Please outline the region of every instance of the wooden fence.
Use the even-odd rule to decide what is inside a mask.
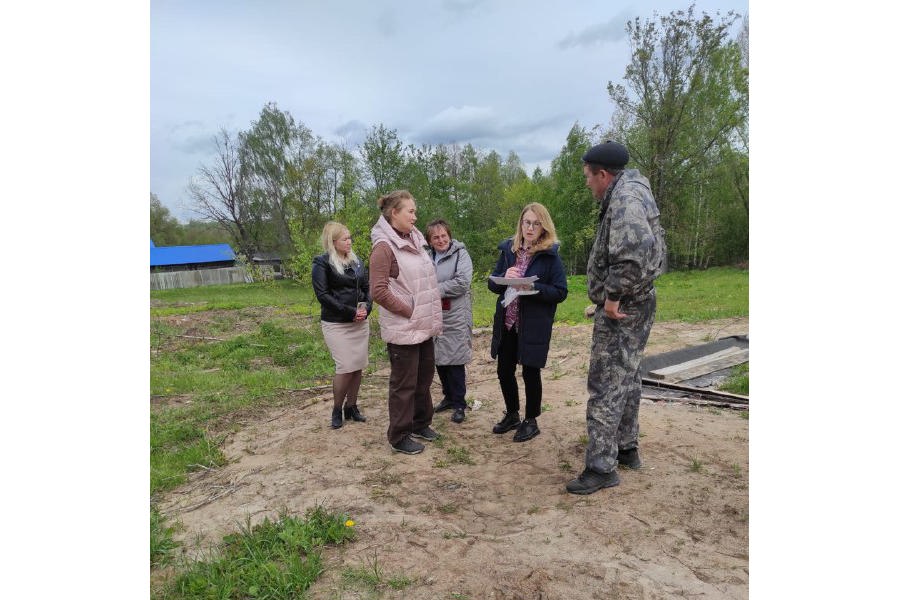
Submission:
[[[204,269],[185,271],[175,271],[150,273],[150,290],[157,290],[238,283],[251,283],[253,279],[244,267],[226,267],[228,268]]]

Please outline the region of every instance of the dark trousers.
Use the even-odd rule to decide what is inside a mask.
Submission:
[[[465,396],[466,394],[465,365],[438,365],[437,372],[441,382],[443,394],[454,408],[466,408]]]
[[[518,412],[520,407],[518,386],[515,376],[518,352],[518,334],[503,327],[498,354],[497,373],[507,412]],[[541,413],[542,389],[542,382],[539,368],[522,365],[522,377],[525,387],[526,405],[525,418],[537,418]]]
[[[419,344],[409,345],[386,344],[391,366],[388,403],[389,413],[388,441],[392,445],[397,445],[408,433],[431,425],[433,414],[432,399],[430,389],[435,372],[433,339],[429,339]]]

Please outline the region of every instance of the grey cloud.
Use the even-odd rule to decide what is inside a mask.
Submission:
[[[174,142],[173,145],[176,149],[188,154],[207,154],[215,152],[215,143],[213,138],[214,134],[204,135],[191,136]]]
[[[570,126],[574,121],[573,116],[560,114],[536,119],[510,121],[500,118],[492,107],[467,106],[449,107],[428,119],[422,127],[409,135],[415,143],[439,144],[470,143],[476,146],[483,146],[500,151],[504,147],[517,150],[523,138],[548,129],[557,129],[561,126]]]
[[[188,154],[209,154],[215,151],[215,144],[214,137],[217,131],[211,131],[203,122],[196,120],[178,122],[169,129],[167,140],[175,150]]]
[[[458,16],[462,16],[471,13],[481,5],[483,4],[483,0],[445,0],[442,4],[445,10]]]
[[[557,47],[561,49],[567,49],[579,46],[591,46],[603,42],[618,42],[626,37],[625,24],[631,17],[631,11],[623,11],[605,23],[601,23],[587,28],[577,33],[571,33],[557,43]]]
[[[170,128],[170,134],[175,135],[184,130],[195,130],[199,128],[201,129],[205,126],[201,121],[197,120],[186,120],[188,121],[183,121],[173,124]]]
[[[358,120],[354,119],[343,124],[334,129],[333,133],[344,140],[348,142],[350,146],[361,144],[365,139],[368,129],[366,125]]]
[[[384,37],[389,38],[394,37],[396,30],[396,16],[392,10],[388,9],[385,9],[380,12],[377,18],[376,25],[378,30]]]

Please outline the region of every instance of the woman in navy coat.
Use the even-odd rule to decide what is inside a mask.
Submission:
[[[489,279],[487,287],[498,296],[494,317],[491,356],[498,359],[497,374],[506,408],[505,416],[493,428],[493,433],[502,434],[517,428],[513,441],[523,442],[531,439],[540,433],[536,420],[541,411],[542,393],[541,369],[546,363],[557,305],[566,299],[568,291],[564,267],[558,253],[559,244],[553,222],[547,209],[541,203],[530,203],[523,208],[516,226],[515,235],[499,244],[500,255],[491,276],[513,278],[526,278],[537,275],[535,282],[515,287],[517,294],[510,302],[506,299],[513,294],[506,286]],[[518,385],[515,376],[516,364],[521,364],[526,400],[525,419],[521,421]]]

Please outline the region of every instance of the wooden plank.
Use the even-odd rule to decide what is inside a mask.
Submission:
[[[681,391],[692,394],[697,394],[701,396],[708,396],[714,398],[720,397],[727,400],[731,399],[738,402],[749,403],[749,396],[731,393],[720,390],[705,388],[698,388],[690,386],[656,380],[652,380],[648,378],[642,378],[642,386],[649,386],[676,391]]]
[[[723,401],[712,400],[692,397],[668,397],[661,395],[654,395],[656,394],[646,395],[642,394],[642,399],[647,399],[656,402],[676,402],[686,404],[691,404],[699,406],[709,406],[727,408],[741,410],[748,410],[748,405],[746,404]]]
[[[668,367],[648,372],[648,376],[662,381],[677,382],[689,379],[749,361],[749,350],[736,347],[731,347],[703,357]]]

